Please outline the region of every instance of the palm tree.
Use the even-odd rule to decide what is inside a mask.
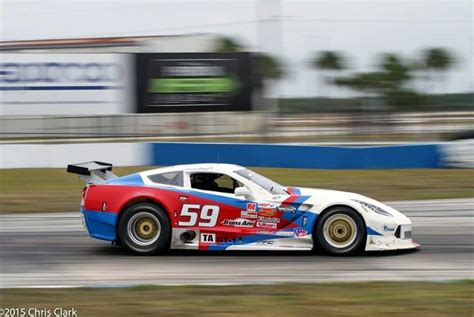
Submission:
[[[384,79],[387,85],[389,90],[402,90],[405,83],[412,79],[412,75],[410,73],[410,68],[408,64],[400,57],[394,53],[386,53],[381,56],[381,60],[379,66],[380,70],[385,74]]]
[[[423,66],[427,71],[431,71],[438,74],[439,79],[446,82],[446,78],[442,74],[447,71],[453,64],[454,60],[451,54],[447,49],[441,48],[431,48],[423,51]]]
[[[346,68],[345,62],[343,56],[339,52],[333,51],[321,51],[314,57],[311,63],[313,67],[329,73],[328,78],[329,76],[328,82],[332,84],[335,80],[335,73],[340,71]]]
[[[251,55],[252,63],[252,71],[254,76],[257,80],[254,79],[254,83],[258,84],[257,82],[265,79],[278,80],[284,76],[284,72],[283,67],[281,63],[278,59],[271,55],[266,53],[255,53]],[[245,48],[239,43],[235,39],[227,37],[220,37],[217,41],[214,51],[222,53],[232,53],[245,51]]]
[[[229,52],[231,53],[235,52],[239,52],[243,50],[243,47],[235,40],[231,38],[227,37],[221,37],[217,39],[214,51],[216,52],[223,53]]]
[[[252,62],[255,68],[255,72],[260,75],[265,79],[269,79],[278,80],[284,76],[284,71],[282,65],[279,60],[269,54],[260,52],[253,55]]]
[[[259,91],[258,96],[264,96],[264,90],[269,82],[264,79],[277,80],[283,77],[284,75],[283,67],[280,61],[275,57],[267,53],[260,52],[250,54],[251,70],[251,83],[255,91]],[[242,45],[232,38],[226,37],[222,37],[217,40],[214,51],[221,53],[232,53],[244,51],[245,49]],[[267,98],[261,101],[260,107],[269,110],[275,114],[279,112],[277,99],[272,100]],[[265,120],[262,127],[262,133],[266,139],[267,131],[272,128],[268,124],[270,120]]]

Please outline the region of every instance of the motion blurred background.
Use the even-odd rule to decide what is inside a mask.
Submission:
[[[6,141],[29,139],[85,139],[101,141],[105,138],[114,138],[168,140],[254,142],[363,142],[434,142],[450,140],[473,128],[473,103],[472,2],[422,1],[405,2],[389,1],[245,1],[226,3],[217,1],[61,2],[3,2],[1,17],[1,138]]]
[[[56,212],[69,219],[67,213],[78,210],[81,182],[65,173],[66,164],[94,160],[113,163],[119,175],[153,166],[203,162],[229,162],[252,167],[283,184],[355,191],[382,200],[467,199],[458,201],[399,203],[409,213],[423,204],[423,211],[451,212],[452,242],[461,246],[462,260],[446,256],[446,241],[435,236],[442,221],[420,233],[439,259],[408,260],[395,266],[417,268],[446,269],[446,278],[472,278],[472,218],[474,190],[474,102],[473,1],[303,1],[296,0],[170,1],[5,1],[0,2],[0,211],[3,215],[0,234],[7,234],[2,249],[2,287],[45,286],[54,268],[59,277],[51,283],[114,283],[96,272],[96,266],[71,267],[66,264],[82,260],[83,251],[99,266],[110,262],[96,243],[93,249],[80,227],[66,225],[48,213]],[[434,315],[472,315],[472,283],[464,290],[429,292],[417,302],[403,305],[411,295],[424,293],[413,285],[400,300],[398,314],[406,316],[427,309]],[[72,248],[53,249],[46,233],[71,231],[80,238]],[[322,315],[377,314],[377,310],[346,309],[328,299]],[[24,294],[6,291],[5,303],[24,303]],[[375,284],[366,298],[366,304],[390,287]],[[452,305],[460,311],[447,309],[437,298],[450,298],[466,301]],[[16,218],[16,214],[39,214],[31,228],[30,218]],[[389,274],[378,279],[396,275],[387,261],[380,264]],[[155,270],[149,276],[151,283],[160,284]],[[425,279],[425,275],[414,273],[406,279]],[[289,315],[304,308],[288,305]],[[37,303],[60,295],[52,291]],[[238,306],[227,308],[231,315],[239,313]],[[269,289],[257,289],[254,293],[271,294]],[[84,303],[93,297],[79,294]],[[85,307],[91,316],[100,312]],[[25,248],[28,244],[44,256]],[[310,272],[312,268],[302,267],[300,272]],[[279,262],[270,256],[269,265]],[[344,276],[334,273],[338,281]]]

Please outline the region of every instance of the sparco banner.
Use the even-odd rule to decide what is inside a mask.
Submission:
[[[83,115],[98,114],[119,114],[133,111],[130,86],[129,82],[131,75],[130,68],[132,56],[121,54],[0,54],[0,114],[5,115],[70,115],[79,114]]]
[[[251,96],[252,92],[250,76],[250,57],[248,53],[145,53],[136,55],[136,76],[137,112],[141,113],[160,112],[189,112],[212,111],[246,111],[251,110]]]

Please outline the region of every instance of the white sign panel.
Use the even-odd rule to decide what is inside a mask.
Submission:
[[[5,168],[65,168],[67,164],[91,161],[95,160],[105,162],[109,162],[116,166],[133,166],[146,165],[149,161],[149,144],[136,142],[134,143],[94,143],[72,144],[0,144],[0,169]]]
[[[0,115],[65,115],[112,114],[132,112],[134,108],[132,104],[130,78],[130,55],[124,54],[0,54]]]
[[[442,144],[440,148],[441,150],[444,165],[449,167],[458,168],[474,168],[474,139],[464,139],[466,140],[461,140],[449,142]]]

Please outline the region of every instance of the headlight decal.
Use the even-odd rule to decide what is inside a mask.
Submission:
[[[369,203],[362,201],[354,199],[351,199],[361,205],[362,207],[368,211],[370,211],[369,210],[381,215],[389,217],[393,217],[393,215],[387,211],[379,207]]]

